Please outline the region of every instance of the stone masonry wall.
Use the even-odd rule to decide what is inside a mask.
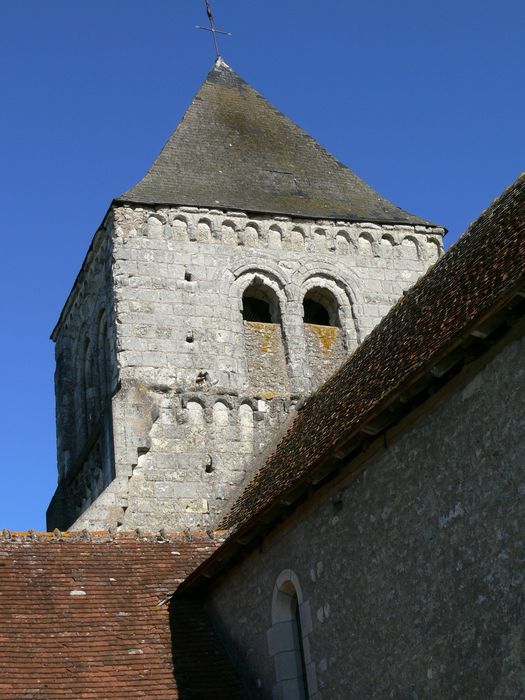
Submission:
[[[48,523],[50,527],[66,527],[99,496],[114,476],[111,399],[117,380],[111,263],[112,242],[109,233],[112,224],[108,221],[98,230],[54,334],[56,366],[55,377],[57,439],[57,454],[59,485],[48,510]]]
[[[270,698],[294,674],[286,641],[272,623],[277,581],[292,581],[300,593],[299,597],[310,698],[329,700],[407,698],[418,700],[434,698],[481,700],[525,697],[525,652],[523,591],[525,586],[524,533],[525,495],[525,338],[508,344],[484,369],[442,400],[368,461],[354,481],[334,492],[302,517],[287,522],[236,568],[223,578],[210,598],[215,614],[238,657],[250,672],[261,698]]]
[[[324,221],[315,222],[268,216],[248,217],[245,213],[191,208],[149,209],[138,207],[118,207],[113,211],[112,244],[116,347],[119,387],[112,404],[116,479],[74,524],[75,528],[114,525],[126,528],[209,527],[215,523],[228,498],[244,479],[248,468],[277,433],[294,402],[318,386],[440,254],[442,228],[395,226]],[[312,355],[312,332],[304,327],[302,302],[306,293],[325,288],[336,301],[340,330],[330,331],[338,336],[326,351],[326,337]],[[269,343],[263,342],[268,334],[242,320],[242,294],[252,284],[265,288],[278,300],[280,321]],[[258,354],[257,345],[272,352]]]

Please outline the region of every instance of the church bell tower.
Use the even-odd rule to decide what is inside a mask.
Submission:
[[[142,181],[113,201],[95,237],[52,335],[56,348],[58,486],[48,510],[48,528],[207,529],[214,526],[244,479],[256,469],[262,453],[275,441],[297,402],[317,388],[358,345],[396,301],[441,254],[443,230],[389,203],[264,99],[219,58],[183,118]]]

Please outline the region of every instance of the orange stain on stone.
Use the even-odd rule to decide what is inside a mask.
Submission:
[[[337,337],[337,327],[316,325],[314,324],[309,324],[318,337],[324,353],[328,355],[332,353]]]

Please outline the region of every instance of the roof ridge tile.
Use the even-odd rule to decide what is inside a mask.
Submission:
[[[50,543],[60,541],[90,543],[105,542],[103,543],[113,542],[117,543],[131,541],[159,543],[168,542],[200,542],[221,541],[225,535],[225,530],[192,531],[188,530],[167,530],[163,528],[157,531],[151,531],[139,529],[132,531],[98,530],[94,531],[85,529],[81,530],[63,531],[56,529],[52,531],[36,531],[32,529],[25,531],[11,531],[5,528],[0,531],[0,542],[46,542]]]

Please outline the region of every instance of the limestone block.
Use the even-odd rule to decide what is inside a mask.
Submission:
[[[276,437],[289,412],[279,397],[302,396],[327,377],[383,316],[395,300],[440,254],[441,229],[321,220],[314,222],[268,215],[249,217],[244,213],[189,207],[116,207],[97,236],[57,329],[57,408],[60,475],[75,458],[82,437],[78,375],[80,343],[97,339],[96,321],[104,308],[108,324],[113,420],[114,473],[119,481],[118,498],[139,499],[116,516],[125,528],[162,522],[162,526],[212,526],[242,475],[254,465],[254,456]],[[328,343],[332,329],[314,331],[303,322],[303,296],[316,283],[336,295],[343,327],[339,336]],[[247,326],[242,317],[242,292],[255,276],[277,295],[280,320],[272,329]],[[109,504],[97,498],[97,488],[89,488],[93,501],[85,513],[90,522],[107,522]],[[202,407],[202,421],[192,427],[181,399],[189,391]],[[232,404],[214,414],[215,401],[226,394]],[[205,472],[206,455],[212,455],[212,472]],[[97,392],[90,385],[90,404],[96,403]]]

